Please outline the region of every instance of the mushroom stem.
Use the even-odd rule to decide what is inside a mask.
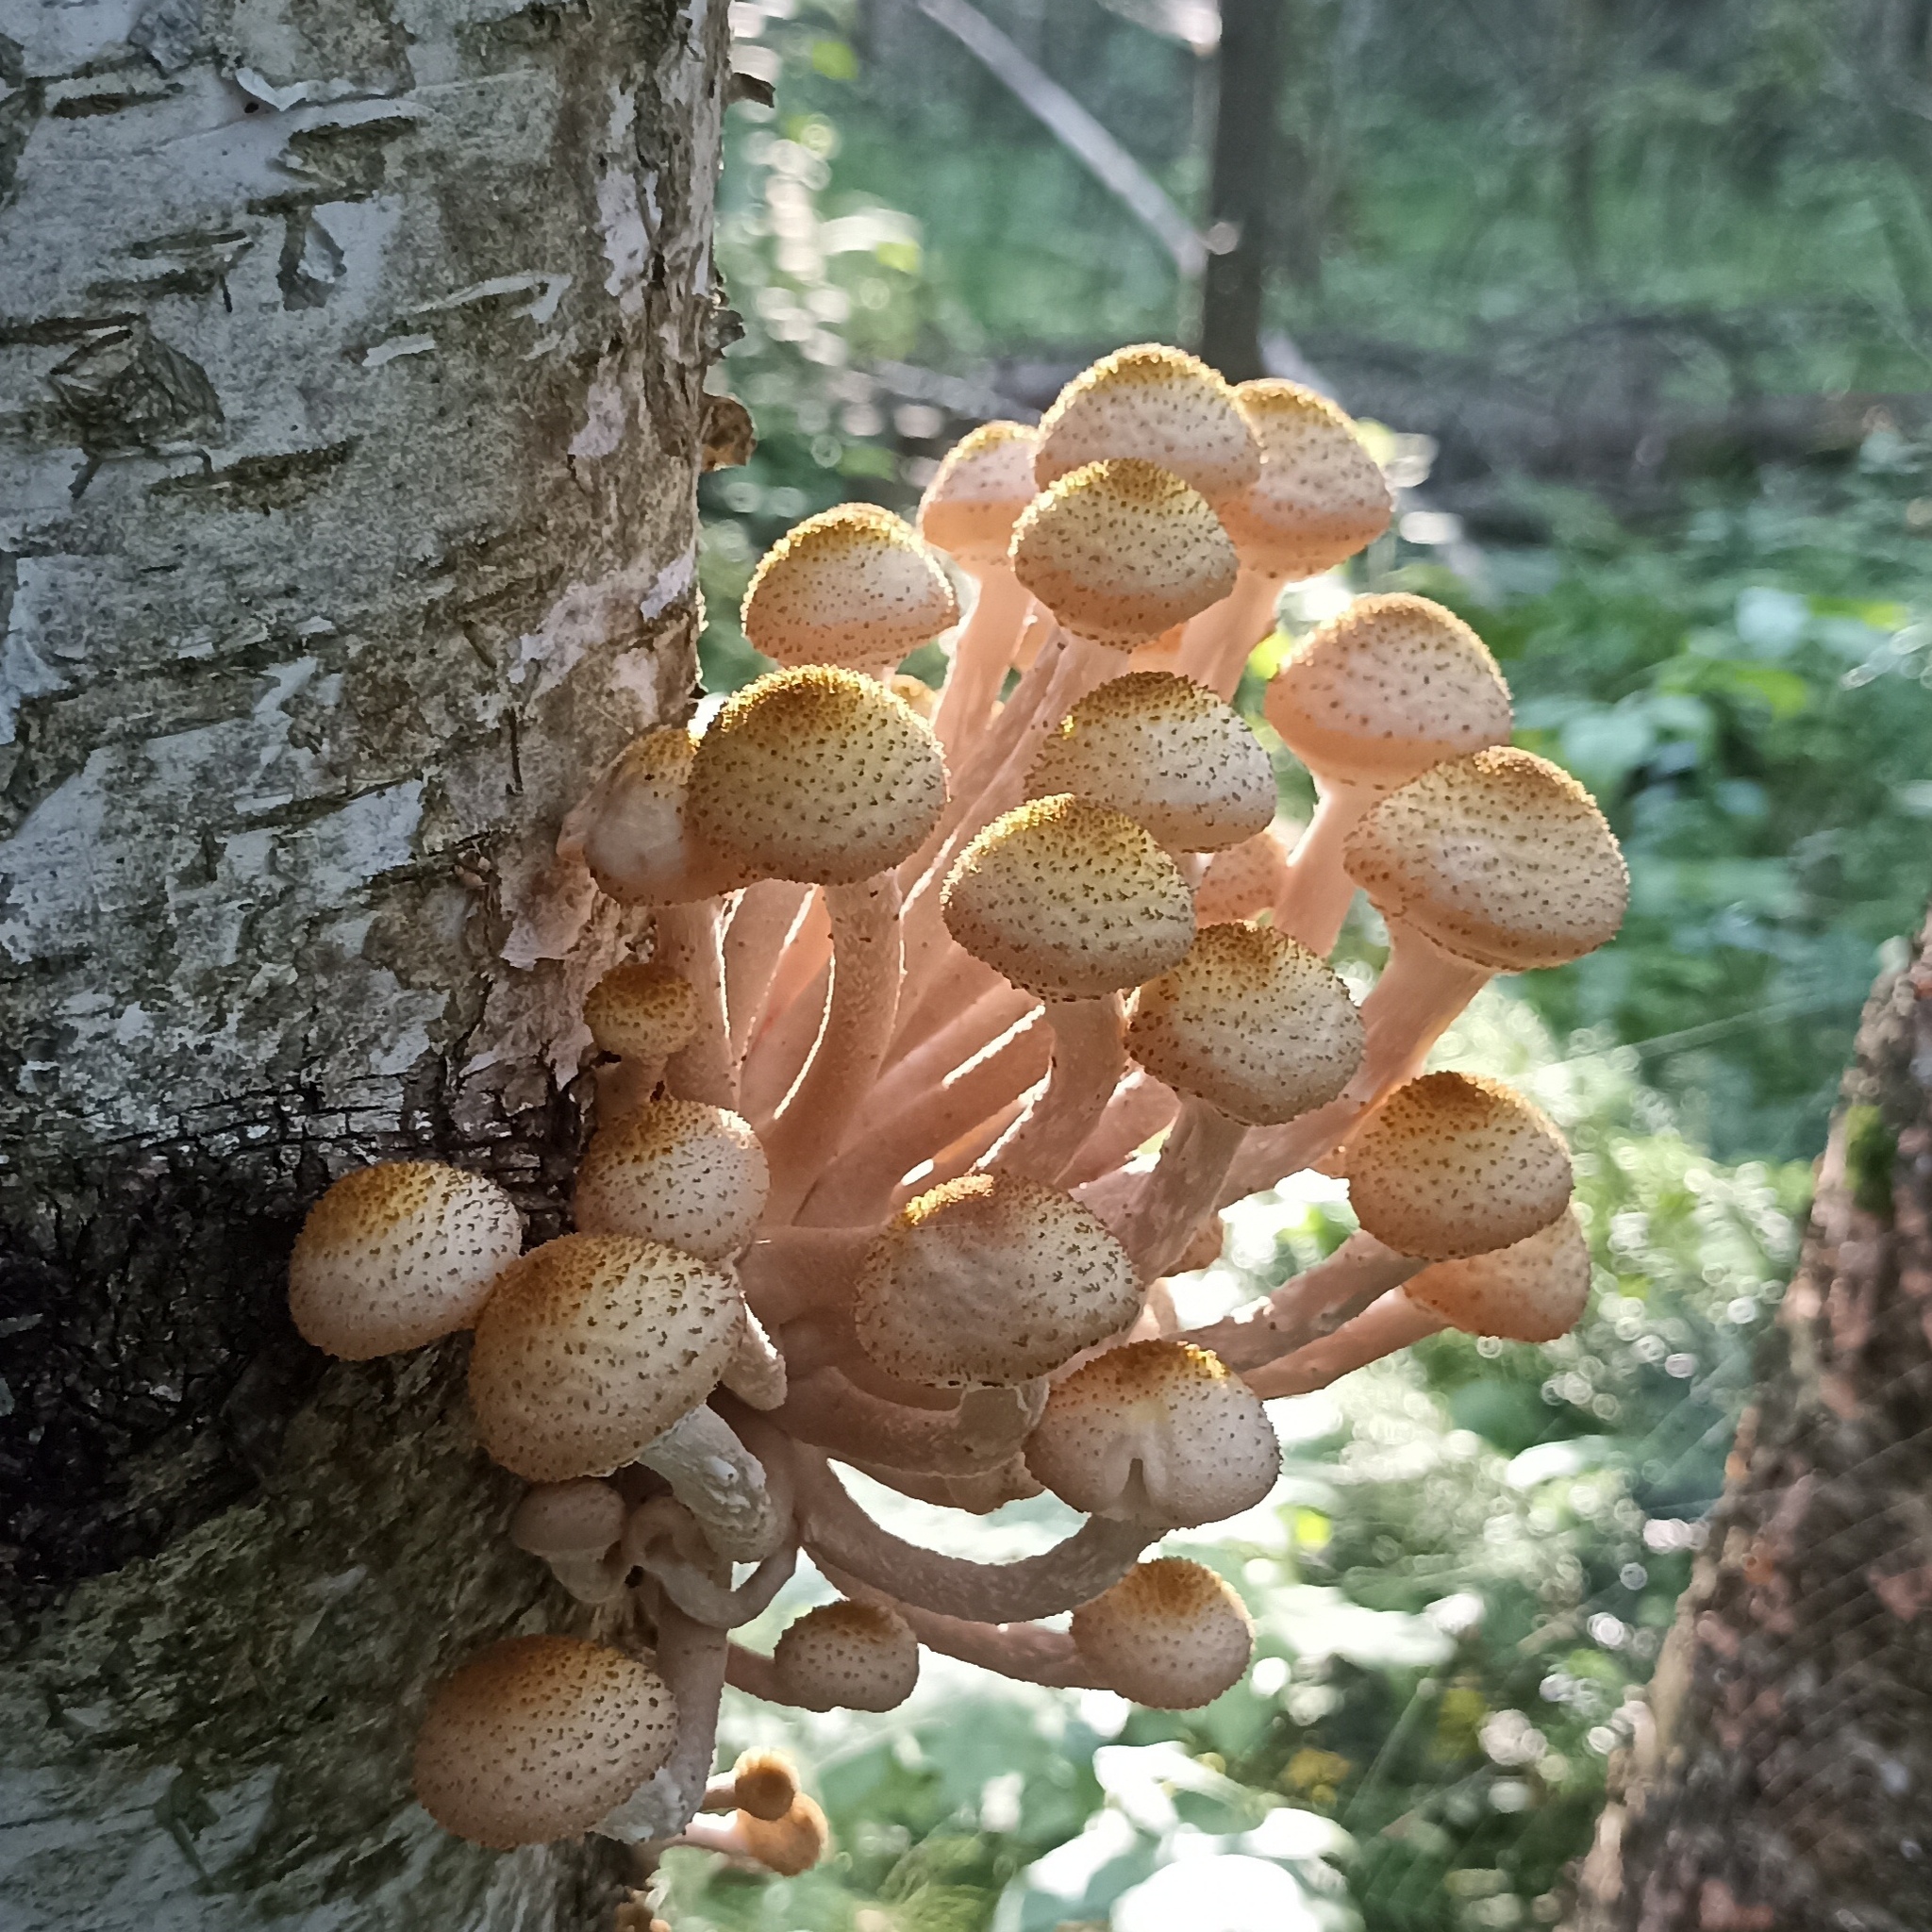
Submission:
[[[1243,1377],[1256,1394],[1265,1399],[1297,1395],[1327,1387],[1342,1375],[1390,1355],[1450,1325],[1446,1318],[1411,1301],[1399,1288],[1386,1294],[1352,1321],[1293,1353],[1247,1373]]]
[[[822,1021],[829,976],[830,924],[823,892],[813,891],[790,935],[743,1057],[741,1077],[743,1099],[739,1110],[760,1126],[792,1085],[817,1036]]]
[[[986,1515],[1008,1502],[1028,1499],[1041,1493],[1042,1486],[1027,1472],[1023,1455],[1017,1454],[996,1469],[967,1476],[952,1476],[900,1470],[885,1464],[858,1460],[852,1465],[885,1486],[918,1500],[976,1515]]]
[[[827,887],[825,896],[833,931],[833,976],[823,1027],[807,1065],[762,1136],[773,1176],[767,1214],[774,1223],[791,1219],[824,1166],[836,1153],[849,1124],[867,1096],[891,1034],[899,994],[902,958],[899,888],[891,873],[880,873],[855,885]]]
[[[881,1109],[893,1110],[932,1089],[953,1069],[964,1063],[1038,1004],[1033,996],[1011,985],[991,968],[975,960],[976,974],[961,974],[958,981],[958,996],[941,1005],[931,998],[909,1009],[902,1001],[894,1039],[874,1096]]]
[[[741,894],[724,929],[724,951],[725,999],[733,1060],[741,1061],[774,979],[783,953],[809,896],[811,888],[794,881],[772,878],[757,881]]]
[[[1393,919],[1389,924],[1391,949],[1382,973],[1361,1007],[1366,1041],[1361,1078],[1378,1095],[1418,1074],[1430,1048],[1494,974],[1492,970],[1449,954],[1413,926]]]
[[[708,1542],[720,1555],[738,1561],[758,1561],[769,1556],[782,1543],[787,1524],[769,1493],[763,1468],[722,1417],[702,1405],[691,1411],[639,1452],[637,1461],[664,1477],[677,1500],[697,1519]]]
[[[894,1193],[892,1207],[895,1211],[917,1193],[935,1188],[972,1170],[987,1150],[994,1144],[1019,1116],[1025,1104],[1024,1095],[1005,1106],[934,1158],[928,1170],[901,1184]]]
[[[1037,1003],[942,934],[942,954],[916,999],[902,995],[892,1058],[889,1058],[890,1072],[896,1076],[900,1065],[918,1057],[924,1058],[924,1049],[948,1024],[963,1027],[967,1014],[991,992],[1002,992],[1023,999],[1027,1007]],[[933,1076],[967,1057],[965,1053],[954,1052],[944,1059],[927,1061]]]
[[[1332,950],[1356,891],[1355,884],[1341,866],[1342,848],[1348,834],[1385,792],[1375,788],[1318,775],[1319,802],[1309,824],[1286,862],[1284,878],[1274,909],[1274,926],[1319,957],[1326,958]]]
[[[1095,998],[1046,1001],[1043,1012],[1054,1035],[1053,1056],[1046,1080],[1034,1090],[1018,1120],[977,1164],[984,1171],[1012,1174],[1053,1184],[1100,1119],[1126,1066],[1121,994],[1113,992]]]
[[[678,1097],[733,1109],[738,1102],[738,1080],[730,1051],[725,1013],[720,924],[721,900],[713,898],[658,908],[655,959],[691,985],[698,1004],[698,1027],[687,1044],[668,1061],[666,1075],[672,1091]]]
[[[677,1740],[667,1762],[592,1828],[599,1834],[642,1846],[676,1837],[696,1814],[708,1788],[715,1753],[718,1709],[724,1685],[728,1641],[724,1630],[689,1617],[668,1603],[659,1609],[655,1657],[657,1673],[673,1693],[678,1716]]]
[[[598,1126],[607,1125],[644,1108],[651,1100],[659,1082],[663,1079],[666,1062],[662,1056],[647,1058],[626,1057],[597,1068],[594,1115]]]
[[[1221,1187],[1249,1128],[1199,1096],[1187,1095],[1152,1172],[1145,1176],[1121,1228],[1121,1237],[1143,1283],[1164,1274],[1188,1245],[1203,1217],[1214,1207]]]
[[[734,1642],[727,1647],[725,1681],[733,1688],[768,1703],[795,1706],[795,1700],[786,1694],[773,1658]]]
[[[1013,1388],[982,1388],[965,1391],[956,1407],[942,1409],[916,1408],[892,1403],[858,1386],[837,1366],[825,1366],[798,1378],[784,1407],[772,1418],[796,1439],[818,1446],[841,1458],[880,1462],[914,1474],[982,1474],[1008,1462],[1038,1421],[1047,1393],[1044,1381]]]
[[[1282,579],[1262,575],[1242,564],[1231,593],[1187,622],[1177,667],[1180,675],[1215,691],[1224,700],[1232,698],[1249,657],[1274,626],[1275,603]]]
[[[779,1407],[787,1398],[787,1375],[785,1358],[774,1343],[749,1305],[744,1307],[739,1337],[731,1359],[721,1377],[721,1385],[754,1408],[768,1411]]]
[[[957,745],[970,745],[986,726],[1002,682],[1011,663],[1033,599],[1006,564],[991,564],[976,575],[977,593],[971,612],[955,640],[951,662],[932,724],[941,747],[951,753]]]
[[[1060,1186],[1075,1189],[1121,1166],[1141,1147],[1174,1122],[1180,1103],[1172,1089],[1136,1066],[1116,1090],[1101,1118],[1074,1160],[1061,1172]]]
[[[739,1260],[739,1276],[746,1300],[762,1323],[774,1329],[814,1310],[841,1308],[849,1303],[858,1267],[877,1230],[874,1226],[854,1227],[783,1227],[765,1230]]]

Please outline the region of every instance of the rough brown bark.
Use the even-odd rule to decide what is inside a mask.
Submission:
[[[1811,1226],[1730,1463],[1726,1489],[1651,1688],[1649,1723],[1613,1775],[1613,1795],[1587,1865],[1574,1932],[1920,1932],[1932,1924],[1932,922],[1906,971],[1880,982],[1868,1005],[1820,1174]]]

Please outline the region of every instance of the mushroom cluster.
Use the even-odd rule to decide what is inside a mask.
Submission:
[[[471,1328],[470,1393],[482,1446],[528,1486],[508,1534],[585,1607],[586,1636],[512,1637],[469,1661],[432,1694],[416,1765],[420,1799],[450,1831],[499,1847],[595,1830],[655,1852],[678,1842],[790,1873],[819,1856],[824,1817],[769,1756],[712,1775],[722,1686],[808,1708],[890,1709],[914,1690],[922,1645],[1021,1678],[1188,1708],[1216,1697],[1246,1670],[1252,1633],[1241,1601],[1210,1569],[1149,1553],[1168,1531],[1220,1522],[1269,1494],[1280,1457],[1263,1401],[1308,1390],[1442,1327],[1546,1341],[1578,1319],[1590,1282],[1562,1139],[1531,1103],[1495,1080],[1420,1070],[1434,1041],[1489,976],[1571,961],[1612,937],[1627,895],[1620,851],[1591,797],[1556,766],[1509,746],[1509,692],[1483,641],[1451,612],[1415,595],[1364,596],[1295,645],[1266,690],[1267,720],[1316,779],[1319,809],[1297,843],[1277,830],[1272,762],[1229,699],[1285,583],[1335,568],[1386,527],[1391,495],[1347,417],[1292,383],[1228,384],[1190,355],[1152,345],[1113,354],[1071,383],[1040,425],[976,429],[943,463],[912,526],[857,505],[804,521],[762,560],[743,604],[746,636],[779,667],[728,698],[703,727],[652,730],[595,780],[560,849],[615,900],[656,908],[653,955],[601,980],[583,1013],[599,1053],[595,1128],[575,1186],[575,1230],[525,1252],[512,1204],[487,1181],[425,1161],[353,1172],[315,1206],[291,1259],[291,1300],[301,1331],[339,1357],[369,1357]],[[1346,1176],[1360,1231],[1269,1298],[1192,1332],[1180,1328],[1165,1278],[1219,1252],[1219,1209],[1316,1163]],[[905,1542],[866,1515],[833,1465],[969,1515],[1049,1490],[1087,1520],[1045,1555],[1000,1564]],[[1389,964],[1359,1007],[1326,960],[1357,888],[1388,923]],[[734,1643],[805,1554],[841,1595],[791,1623],[769,1657]],[[937,692],[896,672],[903,658],[950,630],[950,670]]]

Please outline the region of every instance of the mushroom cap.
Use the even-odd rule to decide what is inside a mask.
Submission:
[[[923,722],[930,724],[937,710],[939,692],[922,679],[907,673],[894,673],[886,682],[888,689],[904,703]]]
[[[526,1492],[511,1518],[508,1534],[514,1546],[538,1557],[602,1556],[619,1542],[628,1508],[617,1489],[596,1478],[581,1477],[563,1482],[535,1485]]]
[[[767,875],[816,884],[852,884],[894,866],[916,850],[938,823],[947,799],[943,760],[930,728],[883,685],[846,670],[816,665],[763,675],[727,699],[703,736],[691,771],[688,807],[690,822],[710,843]]]
[[[736,1809],[758,1819],[774,1823],[785,1819],[799,1792],[796,1767],[781,1753],[771,1749],[754,1748],[743,1751],[734,1762],[732,1774]]]
[[[668,1759],[676,1738],[675,1695],[653,1670],[616,1650],[569,1636],[514,1637],[492,1645],[440,1684],[431,1695],[415,1748],[414,1783],[419,1801],[443,1828],[479,1844],[502,1850],[581,1835],[625,1800]]]
[[[908,1202],[872,1243],[858,1275],[853,1311],[858,1345],[886,1374],[917,1384],[1015,1386],[1043,1374],[1125,1326],[1141,1308],[1141,1288],[1128,1252],[1098,1218],[1067,1192],[1011,1175],[972,1174],[943,1184]]]
[[[1499,746],[1438,765],[1379,801],[1350,832],[1343,846],[1343,867],[1387,920],[1406,922],[1448,953],[1496,971],[1512,972],[1568,963],[1607,941],[1622,923],[1628,897],[1628,873],[1616,840],[1589,792],[1558,766],[1526,752]]]
[[[1170,849],[1194,851],[1223,849],[1254,836],[1271,823],[1276,804],[1275,779],[1267,753],[1241,715],[1211,691],[1180,675],[1159,671],[1135,671],[1110,680],[1081,699],[1046,738],[1026,783],[1030,797],[1070,792],[1126,813]]]
[[[1216,1522],[1262,1501],[1274,1485],[1280,1462],[1279,1445],[1259,1398],[1211,1352],[1173,1341],[1145,1341],[1108,1350],[1056,1384],[1024,1452],[1030,1473],[1063,1500],[1083,1512],[1183,1527]]]
[[[1031,801],[993,821],[963,851],[945,881],[941,900],[944,923],[960,946],[1019,986],[1047,999],[1089,998],[1131,987],[1176,964],[1193,940],[1191,893],[1174,860],[1141,825],[1118,811],[1065,794]]]
[[[788,1700],[815,1710],[841,1707],[874,1711],[892,1710],[911,1694],[919,1676],[920,1654],[916,1637],[902,1617],[884,1606],[842,1599],[813,1608],[792,1622],[778,1638],[773,1659],[777,1680]]]
[[[655,728],[632,741],[600,778],[581,807],[583,857],[597,884],[610,896],[627,903],[663,905],[687,903],[736,889],[748,882],[748,874],[691,832],[684,812],[698,741],[689,729],[678,726]]]
[[[1207,1705],[1237,1682],[1247,1669],[1253,1647],[1253,1622],[1240,1597],[1223,1578],[1201,1563],[1183,1558],[1162,1557],[1139,1563],[1107,1591],[1074,1610],[1070,1626],[1076,1647],[1109,1689],[1138,1704],[1155,1708],[1188,1709]]]
[[[699,1102],[673,1098],[655,1101],[596,1130],[576,1174],[574,1198],[575,1223],[582,1233],[630,1235],[662,1242],[710,1262],[723,1261],[744,1247],[752,1238],[769,1193],[769,1170],[763,1147],[749,1124],[735,1113]]]
[[[821,1807],[808,1793],[795,1792],[791,1806],[779,1819],[771,1822],[757,1813],[741,1809],[736,1814],[736,1828],[743,1843],[745,1855],[779,1876],[796,1876],[812,1868],[822,1857],[829,1839],[828,1823]]]
[[[1551,1341],[1575,1326],[1588,1302],[1592,1266],[1587,1241],[1573,1208],[1526,1239],[1486,1255],[1434,1263],[1406,1283],[1407,1298],[1434,1310],[1464,1332],[1530,1342]]]
[[[608,1474],[707,1399],[730,1358],[738,1336],[742,1303],[733,1276],[690,1255],[658,1242],[630,1236],[575,1234],[545,1242],[507,1270],[477,1324],[469,1371],[470,1396],[482,1443],[497,1462],[532,1482]]]
[[[1232,923],[1203,927],[1181,963],[1141,989],[1126,1037],[1127,1049],[1146,1071],[1171,1087],[1196,1095],[1234,1119],[1254,1125],[1281,1124],[1339,1096],[1359,1065],[1364,1046],[1363,1023],[1346,987],[1323,959],[1274,928]]]
[[[1005,564],[1014,523],[1038,491],[1033,467],[1038,440],[1032,428],[1015,422],[994,421],[979,425],[949,451],[922,498],[917,516],[920,536],[975,570]]]
[[[1203,924],[1252,919],[1275,904],[1287,878],[1287,862],[1296,827],[1272,825],[1237,845],[1216,852],[1195,891],[1196,918]]]
[[[1014,527],[1010,555],[1014,575],[1068,629],[1102,644],[1127,651],[1217,603],[1232,590],[1238,572],[1237,555],[1207,501],[1178,476],[1145,460],[1125,458],[1086,464],[1060,477],[1030,504]]]
[[[1040,423],[1034,475],[1041,490],[1091,461],[1115,458],[1145,458],[1174,474],[1212,502],[1246,490],[1261,473],[1262,450],[1233,390],[1216,371],[1187,352],[1162,344],[1137,344],[1114,352],[1073,378]]]
[[[498,1278],[522,1250],[522,1219],[508,1196],[489,1179],[437,1162],[405,1160],[355,1169],[332,1185],[311,1208],[296,1240],[289,1269],[289,1306],[297,1329],[310,1343],[341,1359],[362,1359],[419,1346],[474,1324]]]
[[[1474,1074],[1442,1071],[1411,1080],[1392,1091],[1346,1150],[1350,1201],[1362,1228],[1397,1253],[1434,1261],[1480,1256],[1524,1240],[1560,1216],[1570,1201],[1574,1178],[1568,1150],[1557,1129],[1539,1108],[1502,1082]]]
[[[1302,579],[1331,569],[1368,545],[1387,528],[1393,510],[1393,498],[1379,465],[1361,442],[1353,420],[1325,397],[1292,382],[1265,378],[1243,383],[1234,391],[1236,402],[1258,440],[1262,459],[1258,477],[1237,495],[1216,506],[1244,564],[1266,577]]]
[[[1280,666],[1264,693],[1264,715],[1291,749],[1312,770],[1334,778],[1391,788],[1407,782],[1440,761],[1507,742],[1513,723],[1509,692],[1492,657],[1476,633],[1452,611],[1418,595],[1397,593],[1359,598],[1304,640]]]
[[[753,647],[785,665],[827,664],[871,669],[894,663],[958,621],[958,604],[951,584],[931,552],[902,520],[875,505],[851,502],[819,513],[796,525],[758,563],[741,606],[742,629]]]
[[[631,962],[613,967],[597,981],[586,998],[583,1017],[600,1052],[641,1060],[660,1060],[679,1052],[696,1033],[699,1016],[696,993],[686,980],[661,964]]]

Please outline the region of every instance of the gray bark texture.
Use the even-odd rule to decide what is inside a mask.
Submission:
[[[10,1932],[57,1927],[569,1927],[608,1924],[613,1870],[583,1846],[496,1857],[448,1839],[408,1798],[407,1752],[427,1682],[490,1636],[557,1622],[565,1602],[500,1536],[510,1490],[476,1452],[461,1401],[462,1342],[363,1367],[327,1366],[288,1326],[283,1267],[300,1215],[332,1177],[367,1159],[429,1152],[495,1174],[549,1234],[583,1134],[581,991],[637,938],[634,919],[544,869],[561,816],[625,741],[688,704],[695,666],[695,505],[704,374],[723,333],[708,249],[726,78],[721,0],[0,0],[0,1923]]]
[[[1811,1224],[1727,1470],[1726,1489],[1650,1690],[1648,1723],[1612,1769],[1612,1796],[1587,1863],[1573,1932],[1922,1932],[1932,1924],[1932,922],[1906,970],[1880,982],[1868,1005],[1820,1174]]]

